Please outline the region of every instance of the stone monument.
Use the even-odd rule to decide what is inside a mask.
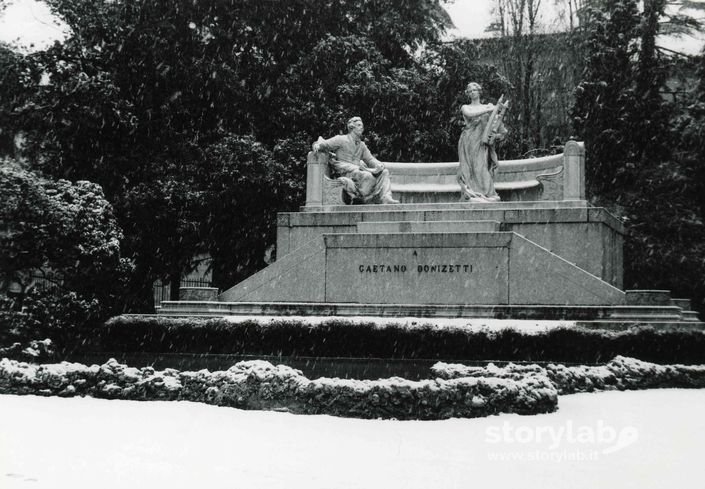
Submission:
[[[352,191],[337,181],[327,152],[313,151],[308,155],[307,200],[299,212],[279,213],[277,225],[277,260],[268,267],[220,294],[212,290],[211,297],[162,303],[160,315],[219,315],[239,314],[552,319],[572,320],[593,325],[619,327],[647,324],[657,327],[702,327],[685,300],[671,299],[667,291],[623,291],[623,223],[604,209],[593,207],[585,201],[585,152],[581,143],[569,140],[562,154],[525,160],[497,161],[494,184],[501,201],[457,202],[462,186],[456,177],[461,163],[382,163],[389,186],[380,197],[393,195],[401,204],[345,205],[343,193]],[[335,150],[338,144],[327,139],[313,148]]]

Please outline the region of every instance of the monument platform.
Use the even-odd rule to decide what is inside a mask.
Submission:
[[[181,301],[163,302],[160,315],[230,315],[420,317],[562,320],[602,328],[621,328],[644,325],[662,328],[705,329],[686,299],[672,299],[668,291],[623,291],[623,243],[625,230],[621,221],[604,209],[590,206],[585,199],[585,153],[583,143],[568,141],[564,153],[541,158],[499,161],[495,177],[502,202],[458,202],[461,191],[456,177],[459,163],[384,163],[391,176],[391,191],[402,204],[386,205],[344,205],[344,184],[330,176],[328,155],[317,151],[308,154],[306,205],[298,212],[279,213],[277,224],[277,262],[222,293],[214,289],[182,289]]]
[[[464,229],[473,232],[480,232],[483,220],[499,223],[497,231],[514,232],[618,288],[622,287],[623,260],[622,247],[625,230],[622,222],[604,209],[591,207],[583,200],[570,201],[507,202],[487,203],[445,203],[355,206],[326,206],[318,208],[302,208],[303,212],[278,214],[277,255],[281,257],[300,248],[312,245],[312,241],[324,234],[345,234],[381,230],[379,234],[388,234],[395,231],[406,234],[414,225],[416,230],[427,229],[429,234],[456,233]]]
[[[443,317],[564,320],[600,328],[617,329],[640,325],[664,328],[701,329],[705,327],[691,311],[687,300],[672,300],[666,291],[622,291],[622,245],[625,229],[620,221],[604,209],[591,207],[584,200],[562,201],[475,203],[431,203],[303,208],[302,212],[278,214],[277,261],[258,273],[220,294],[214,289],[200,290],[199,299],[164,302],[158,314],[177,316],[272,315],[295,316]]]

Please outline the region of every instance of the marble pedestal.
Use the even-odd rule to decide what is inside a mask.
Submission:
[[[684,312],[683,303],[639,304],[639,294],[626,294],[622,289],[624,227],[621,222],[604,209],[590,207],[585,201],[418,204],[325,207],[278,215],[277,262],[220,294],[216,301],[179,301],[163,303],[159,314],[183,315],[272,314],[323,314],[389,316],[484,317],[579,320],[584,321],[668,324],[686,321],[702,324]]]

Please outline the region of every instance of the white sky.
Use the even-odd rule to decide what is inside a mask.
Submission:
[[[50,13],[45,3],[35,0],[0,0],[0,5],[5,5],[6,9],[0,16],[0,41],[21,45],[24,52],[44,49],[56,40],[65,36],[65,30]],[[457,28],[451,35],[474,38],[488,36],[485,30],[492,20],[491,7],[493,0],[454,0],[445,6]],[[703,35],[698,38],[686,36],[680,38],[663,40],[663,46],[689,54],[697,54],[703,47]],[[558,22],[552,0],[543,0],[542,5],[544,11],[541,21],[544,25],[552,25]]]
[[[457,30],[450,34],[462,37],[486,37],[491,35],[484,31],[492,22],[491,8],[494,0],[450,0],[453,2],[445,6],[455,25]],[[699,54],[705,43],[705,35],[670,37],[662,39],[659,44],[673,50],[692,55]],[[541,5],[541,10],[539,14],[539,26],[554,28],[558,25],[565,25],[566,22],[560,19],[553,0],[542,0]],[[702,12],[691,12],[694,16],[702,18]],[[705,0],[694,0],[700,3],[705,3]]]
[[[56,40],[62,39],[65,35],[65,30],[54,17],[45,3],[34,0],[0,0],[0,5],[4,4],[6,8],[0,15],[0,41],[21,46],[20,51],[25,52],[37,51],[47,48]]]
[[[475,37],[482,37],[487,26],[492,22],[491,9],[492,0],[456,0],[452,3],[444,6],[450,15],[457,29],[458,36]]]

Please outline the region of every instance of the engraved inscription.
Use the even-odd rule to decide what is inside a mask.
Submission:
[[[417,274],[436,274],[459,273],[473,273],[473,264],[459,264],[443,263],[439,264],[435,263],[431,264],[420,264],[410,267],[405,264],[383,264],[358,264],[359,273],[369,274],[388,273],[407,273],[407,271],[416,271]]]

